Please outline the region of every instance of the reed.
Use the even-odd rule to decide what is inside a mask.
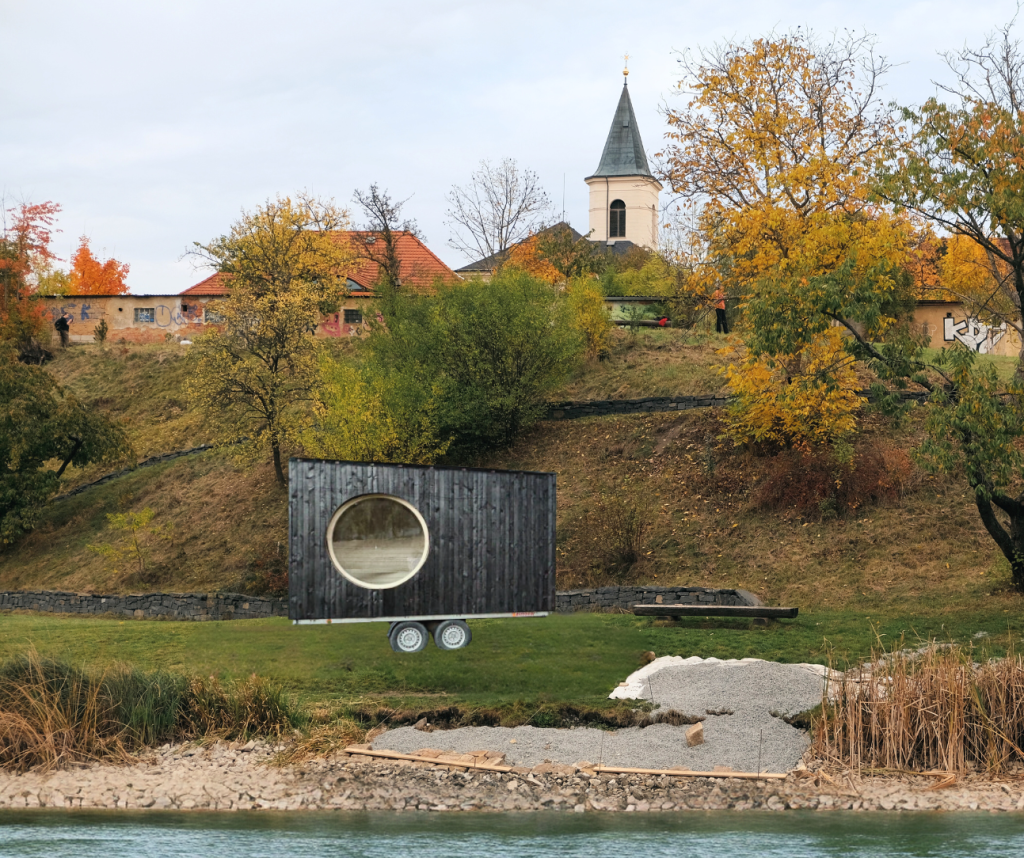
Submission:
[[[1024,762],[1024,659],[1011,651],[1006,658],[975,664],[970,648],[931,645],[919,651],[874,652],[869,668],[832,674],[826,688],[822,708],[813,720],[814,750],[818,756],[844,767],[961,773],[976,771],[1000,772]]]
[[[0,767],[21,771],[33,767],[54,768],[73,762],[128,759],[134,751],[161,743],[217,736],[228,739],[256,735],[276,735],[295,726],[296,719],[281,691],[255,675],[241,681],[224,685],[215,678],[192,677],[164,672],[144,672],[127,665],[118,665],[97,676],[65,662],[46,659],[32,652],[0,664]]]

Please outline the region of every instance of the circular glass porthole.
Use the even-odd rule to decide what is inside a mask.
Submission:
[[[383,589],[395,587],[410,579],[425,562],[429,548],[429,537],[425,521],[418,511],[406,501],[387,495],[366,495],[346,502],[334,514],[328,527],[327,536],[329,552],[333,562],[341,574],[358,586],[373,589]]]

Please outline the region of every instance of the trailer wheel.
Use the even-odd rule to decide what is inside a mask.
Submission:
[[[389,641],[393,650],[400,653],[413,653],[422,651],[426,647],[429,636],[427,630],[420,622],[400,622],[393,625],[389,633]]]
[[[462,620],[446,620],[439,623],[434,630],[434,640],[438,648],[442,650],[454,650],[465,647],[471,642],[472,636],[468,624]]]

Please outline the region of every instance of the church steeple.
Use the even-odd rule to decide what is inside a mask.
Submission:
[[[630,97],[627,82],[624,81],[622,92],[615,112],[598,168],[590,177],[633,176],[652,177],[649,167]]]
[[[585,179],[590,191],[589,223],[593,240],[612,245],[620,241],[623,247],[638,245],[655,250],[658,242],[658,196],[662,186],[651,173],[628,90],[625,77],[623,86],[597,170]]]

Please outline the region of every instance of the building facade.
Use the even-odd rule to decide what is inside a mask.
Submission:
[[[626,241],[654,251],[658,246],[659,195],[662,186],[651,173],[628,91],[628,77],[625,80],[597,170],[585,180],[589,190],[589,226],[592,240],[610,244]]]

